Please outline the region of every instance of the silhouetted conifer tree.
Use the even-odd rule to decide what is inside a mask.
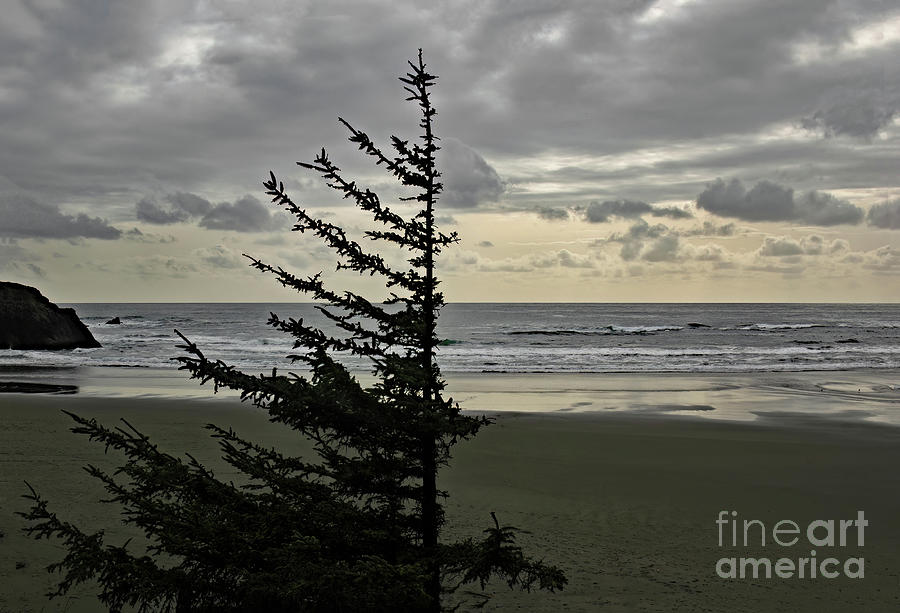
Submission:
[[[567,581],[560,569],[527,559],[514,542],[515,529],[495,521],[481,541],[470,539],[447,544],[439,542],[444,515],[435,477],[456,443],[474,436],[490,419],[462,414],[456,404],[442,395],[445,385],[435,360],[437,315],[444,302],[434,272],[435,256],[459,239],[436,231],[435,206],[442,188],[434,157],[438,149],[429,90],[437,78],[427,72],[420,52],[409,73],[399,79],[421,114],[422,135],[416,143],[392,137],[393,153],[388,157],[363,133],[342,119],[352,142],[416,194],[404,199],[419,202],[420,209],[410,220],[385,206],[375,193],[345,178],[323,149],[312,163],[300,163],[382,224],[382,229],[366,232],[368,240],[389,242],[411,253],[406,270],[399,270],[348,237],[342,228],[313,217],[291,199],[273,173],[264,184],[269,196],[297,218],[294,230],[313,233],[341,257],[338,267],[381,277],[390,293],[386,300],[374,302],[356,293],[330,290],[320,274],[302,278],[251,257],[253,267],[275,275],[278,282],[315,300],[318,310],[341,331],[333,336],[303,321],[271,315],[268,324],[295,337],[293,360],[305,363],[309,375],[250,375],[208,357],[182,334],[188,356],[177,358],[193,378],[238,391],[277,422],[293,428],[313,442],[316,458],[293,457],[242,439],[230,429],[208,425],[220,445],[225,460],[247,478],[243,485],[222,481],[188,454],[185,460],[165,453],[129,424],[115,430],[76,415],[74,431],[121,452],[129,459],[114,473],[87,467],[122,508],[125,523],[139,528],[147,537],[146,552],[137,553],[135,545],[107,545],[103,533],[87,534],[50,511],[47,502],[31,489],[28,533],[36,537],[60,537],[68,552],[51,570],[62,572],[58,596],[82,581],[96,580],[100,599],[115,612],[129,604],[143,611],[440,611],[441,596],[471,582],[483,586],[494,576],[520,588],[561,589]],[[365,388],[340,361],[340,355],[360,356],[370,361],[377,383]]]

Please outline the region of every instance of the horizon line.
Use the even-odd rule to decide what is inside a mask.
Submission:
[[[545,305],[556,304],[599,305],[622,304],[690,304],[707,305],[730,304],[848,304],[863,305],[867,304],[888,305],[900,305],[900,300],[878,301],[835,301],[827,300],[793,301],[764,300],[760,301],[706,301],[638,300],[602,301],[539,301],[516,300],[512,301],[460,301],[446,302],[445,305],[458,304],[483,304],[487,305],[510,304],[536,304]],[[272,301],[184,300],[170,301],[160,300],[144,301],[138,300],[116,301],[69,301],[61,300],[55,304],[307,304],[311,305],[320,304],[326,304],[325,302],[305,301]]]

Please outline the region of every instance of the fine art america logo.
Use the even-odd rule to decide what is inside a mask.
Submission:
[[[856,519],[816,519],[801,529],[801,525],[791,520],[780,520],[768,527],[762,520],[738,519],[737,511],[719,511],[716,521],[719,547],[760,549],[772,546],[810,548],[808,554],[804,551],[801,557],[721,557],[716,564],[716,573],[722,579],[780,578],[814,579],[819,578],[832,579],[842,576],[855,579],[864,578],[865,562],[860,550],[865,544],[865,529],[869,523],[862,511],[857,511]],[[816,547],[846,548],[837,550],[842,554],[841,558],[817,556]],[[859,557],[847,557],[852,553]]]

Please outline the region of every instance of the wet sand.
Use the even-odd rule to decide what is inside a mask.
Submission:
[[[719,388],[699,392],[696,378],[645,376],[641,388],[614,385],[614,395],[605,395],[599,380],[587,388],[571,382],[552,393],[538,389],[540,377],[470,379],[453,393],[470,408],[519,407],[528,412],[507,412],[475,439],[458,446],[451,468],[441,474],[440,486],[449,491],[447,536],[477,536],[495,510],[501,521],[531,531],[520,539],[528,551],[565,568],[571,581],[566,590],[554,595],[510,593],[503,585],[489,586],[491,611],[897,611],[900,601],[900,429],[876,423],[893,420],[896,401],[881,379],[855,393],[837,384],[858,384],[861,376],[827,372],[823,382],[835,382],[833,391],[815,383],[779,388],[763,400],[722,375]],[[111,424],[123,416],[171,452],[188,451],[226,476],[215,446],[201,427],[208,422],[232,427],[248,438],[298,450],[303,447],[288,429],[268,423],[261,413],[230,398],[208,401],[149,398],[99,398],[85,395],[0,394],[0,611],[97,611],[87,589],[68,601],[48,602],[41,596],[53,583],[42,567],[62,556],[58,545],[25,539],[16,512],[24,509],[25,478],[65,517],[87,528],[107,527],[113,541],[125,535],[115,528],[116,509],[97,503],[105,492],[79,468],[90,462],[111,467],[117,458],[104,455],[101,447],[67,431],[71,420],[59,411],[65,409]],[[855,519],[861,509],[869,523],[864,546],[816,547],[818,559],[865,557],[865,578],[721,579],[716,574],[716,561],[723,557],[809,558],[811,546],[803,538],[795,547],[718,545],[717,515],[722,511],[737,511],[739,520],[758,519],[770,528],[786,518],[804,527],[815,519]],[[763,404],[769,414],[753,422],[734,418],[720,408],[726,399],[735,406]],[[816,414],[817,401],[835,405]]]
[[[447,395],[453,397],[465,409],[480,411],[603,413],[616,412],[691,415],[718,420],[747,421],[778,420],[795,415],[823,416],[863,420],[900,426],[900,369],[871,369],[850,371],[763,372],[753,373],[541,373],[529,374],[489,373],[447,374]],[[201,386],[178,369],[90,367],[47,368],[25,367],[0,367],[0,392],[4,387],[48,385],[67,386],[66,393],[103,398],[168,398],[213,400],[211,386]],[[369,374],[357,375],[364,384],[373,380]],[[226,390],[218,398],[237,395]]]

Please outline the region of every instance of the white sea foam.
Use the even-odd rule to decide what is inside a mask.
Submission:
[[[468,304],[446,306],[439,321],[439,337],[449,341],[437,350],[439,363],[444,372],[678,372],[829,370],[900,367],[900,309],[895,305],[711,305],[673,304],[583,305]],[[103,346],[98,349],[67,351],[0,351],[0,368],[33,365],[53,367],[90,366],[131,366],[175,369],[172,358],[183,354],[173,328],[177,328],[200,347],[210,359],[218,359],[246,370],[290,369],[291,338],[266,325],[270,311],[316,323],[322,320],[311,305],[209,304],[150,304],[106,305],[73,305]],[[360,358],[344,358],[345,363],[355,371],[368,371],[372,366]],[[120,316],[122,325],[105,324],[112,316]]]

